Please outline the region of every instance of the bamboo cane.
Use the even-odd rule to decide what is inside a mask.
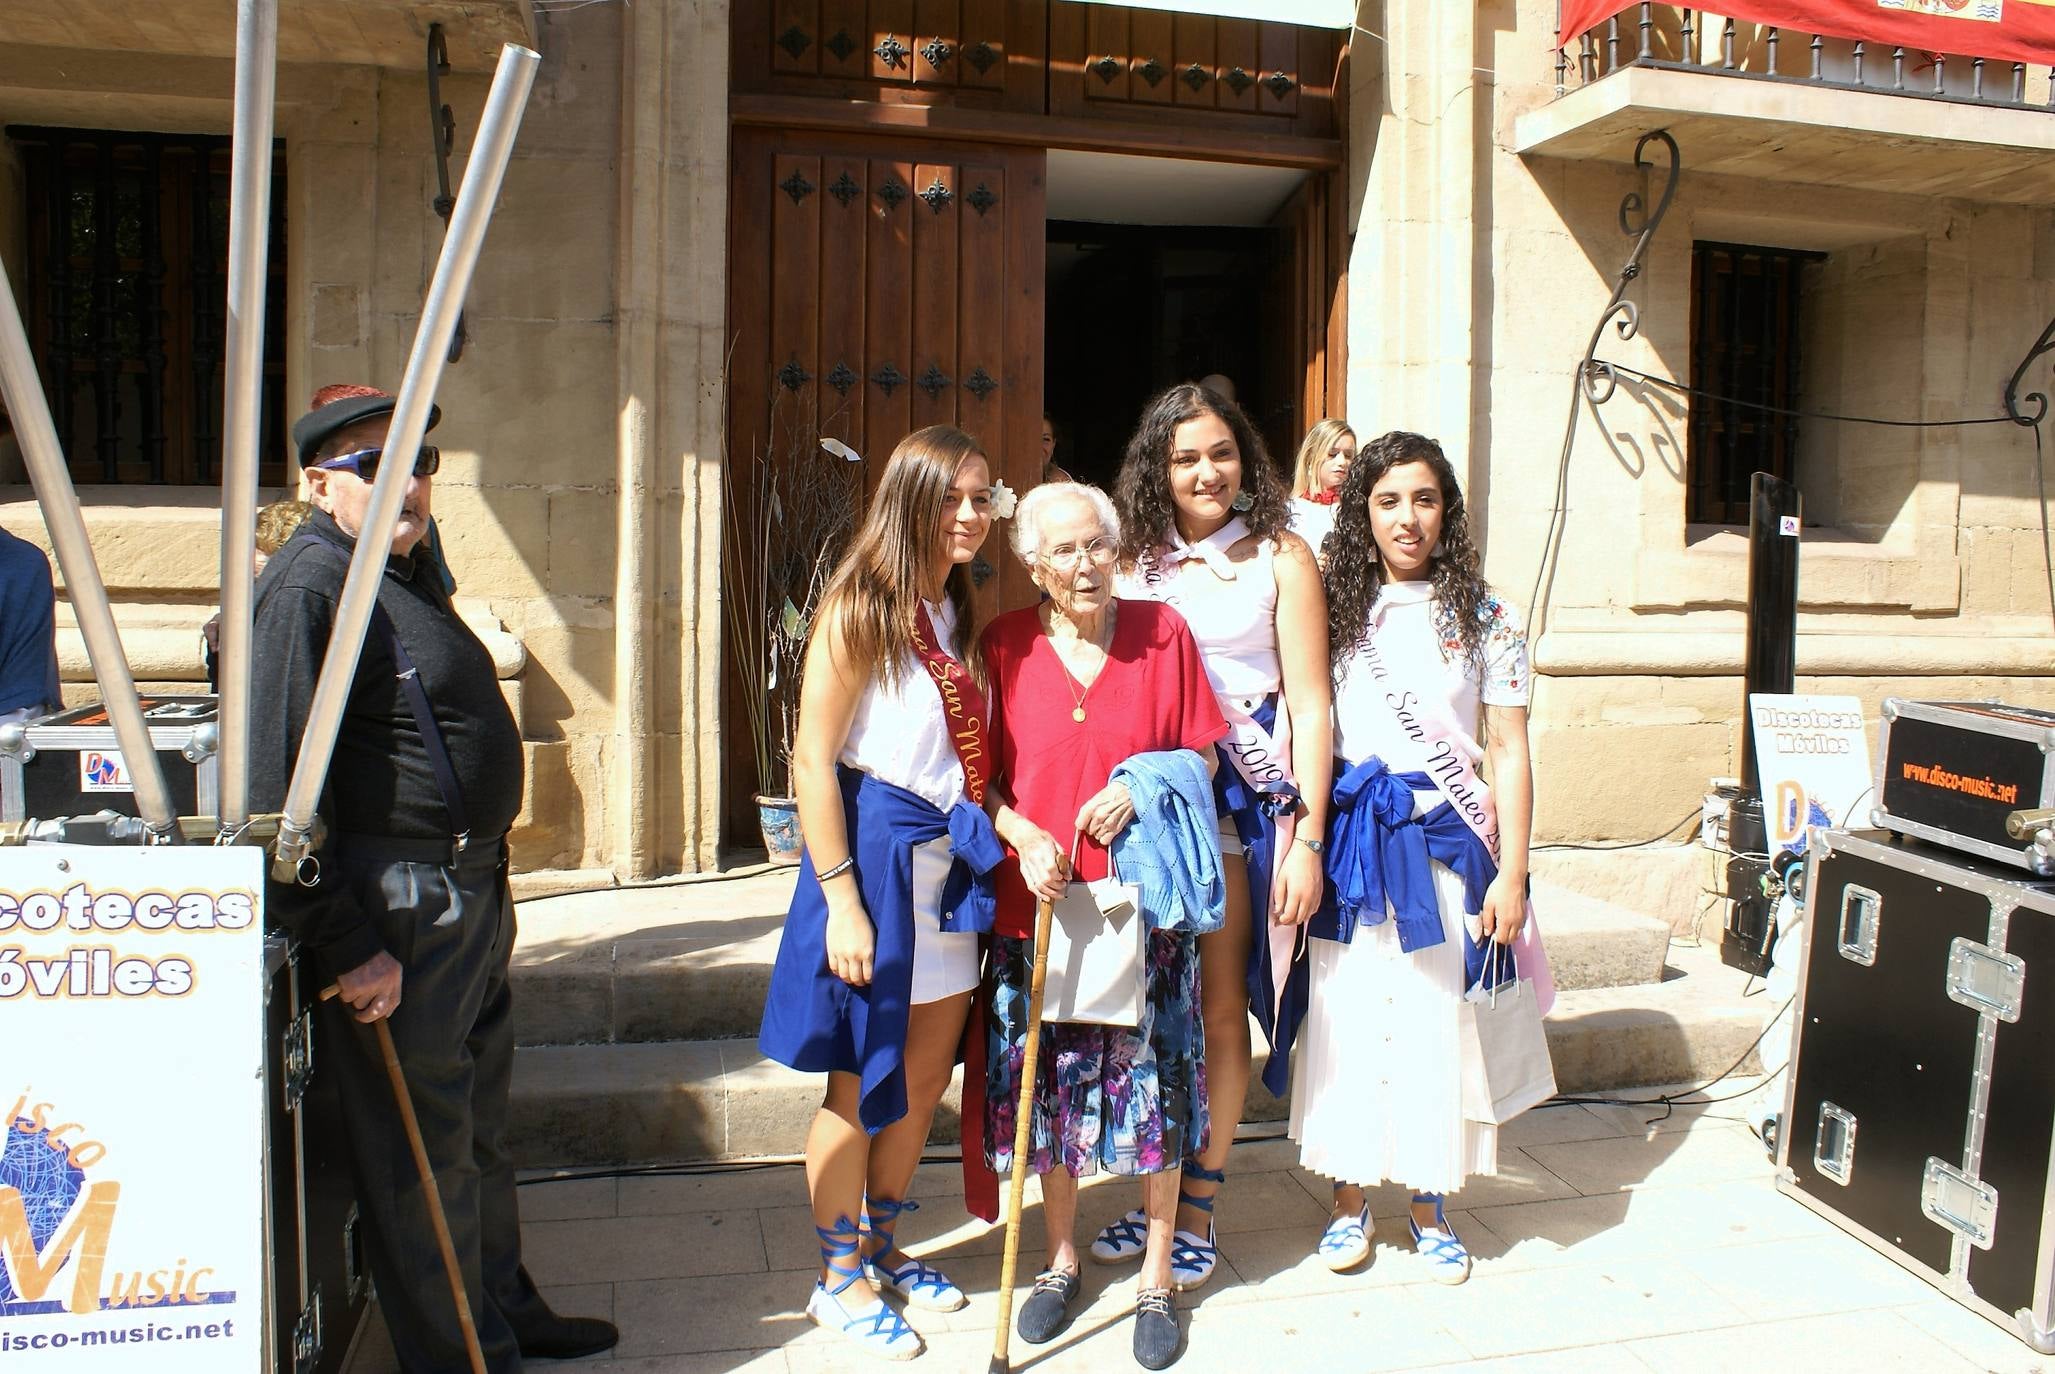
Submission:
[[[1030,982],[1028,1017],[1009,1186],[1009,1206],[999,1294],[999,1309],[989,1374],[1010,1374],[1009,1340],[1025,1187],[1032,1130],[1032,1115],[1038,1064],[1045,983],[1054,905],[1045,898],[1038,900]]]
[[[439,1190],[390,1029],[389,1018],[382,1017],[373,1024],[401,1120],[413,1156],[455,1306],[472,1374],[488,1374],[487,1369]],[[320,994],[324,1001],[340,996],[340,985],[332,985]]]

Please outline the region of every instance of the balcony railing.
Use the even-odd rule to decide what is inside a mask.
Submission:
[[[2036,78],[2031,100],[2027,64],[1872,44],[1742,21],[1694,7],[1641,3],[1580,34],[1558,34],[1554,85],[1557,98],[1628,67],[1699,71],[1729,76],[2015,108],[2055,108],[2055,69],[2046,84]]]

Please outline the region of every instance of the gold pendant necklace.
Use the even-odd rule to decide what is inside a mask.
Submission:
[[[1065,679],[1066,687],[1075,702],[1071,716],[1074,722],[1081,724],[1086,721],[1087,715],[1084,705],[1084,697],[1090,692],[1090,684],[1086,684],[1082,691],[1078,690],[1076,678],[1064,660],[1062,652],[1058,649],[1057,656]],[[1110,661],[1111,623],[1110,618],[1105,632],[1107,644],[1103,646],[1099,645],[1096,639],[1079,641],[1101,649],[1103,656],[1099,671],[1103,672],[1106,662]],[[1053,648],[1055,642],[1052,636],[1051,643]]]

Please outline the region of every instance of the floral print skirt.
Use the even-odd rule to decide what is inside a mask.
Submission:
[[[1120,1175],[1144,1175],[1174,1168],[1206,1146],[1208,1123],[1197,936],[1157,931],[1149,933],[1146,998],[1140,1025],[1133,1028],[1074,1023],[1044,1023],[1034,1097],[1030,1165],[1037,1174],[1048,1172],[1059,1159],[1072,1176],[1087,1176],[1102,1168]],[[981,993],[986,1005],[987,1051],[986,1157],[993,1171],[1011,1171],[1028,1015],[1031,941],[995,936],[989,972]]]

